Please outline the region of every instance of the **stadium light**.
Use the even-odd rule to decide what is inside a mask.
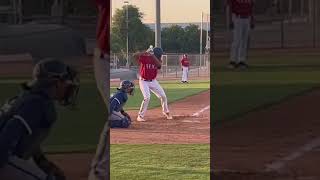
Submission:
[[[155,31],[155,46],[157,47],[161,47],[161,4],[160,0],[156,0],[156,16]]]

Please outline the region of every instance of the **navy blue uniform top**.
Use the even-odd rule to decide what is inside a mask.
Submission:
[[[57,115],[53,100],[49,97],[47,93],[43,91],[32,92],[26,91],[22,95],[12,102],[10,102],[3,107],[7,106],[9,108],[2,108],[2,113],[0,113],[0,116],[4,117],[4,114],[10,114],[10,118],[4,123],[0,126],[0,166],[6,163],[10,155],[15,155],[21,158],[25,158],[26,159],[36,155],[35,153],[41,152],[40,148],[40,144],[46,139],[53,124],[56,120]]]
[[[123,111],[123,107],[127,101],[128,100],[128,96],[127,93],[121,90],[118,90],[114,95],[110,97],[110,110],[109,112],[117,111],[115,112]]]

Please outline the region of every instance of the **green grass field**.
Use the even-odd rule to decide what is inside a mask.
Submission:
[[[147,180],[151,179],[164,180],[172,179],[177,180],[210,180],[210,165],[209,144],[183,145],[179,144],[177,145],[111,145],[111,179],[118,180]]]
[[[205,91],[209,89],[209,82],[207,81],[195,81],[191,82],[188,84],[182,84],[177,81],[178,82],[167,82],[161,83],[161,85],[164,89],[168,98],[168,102],[171,103],[199,93]],[[141,102],[143,98],[142,94],[138,86],[135,89],[135,91],[134,96],[129,96],[129,99],[126,105],[125,109],[130,110],[135,109],[139,109],[140,107]],[[152,93],[151,94],[151,98],[149,106],[151,108],[158,107],[160,106],[160,102],[158,98]],[[116,91],[116,87],[112,87],[111,89],[111,93],[113,93]]]
[[[212,115],[214,123],[222,122],[225,120],[230,120],[239,117],[249,111],[261,106],[268,104],[276,103],[291,95],[295,95],[319,85],[320,79],[320,56],[297,56],[272,56],[267,58],[265,57],[252,57],[249,61],[250,68],[245,71],[233,70],[229,70],[225,67],[229,59],[220,57],[215,59],[218,63],[214,69],[215,72],[211,78],[213,85],[211,88],[213,91],[212,103],[213,107]]]

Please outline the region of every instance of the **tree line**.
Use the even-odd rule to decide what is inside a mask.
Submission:
[[[114,14],[112,19],[111,38],[111,51],[114,53],[125,53],[127,45],[127,32],[128,30],[129,44],[129,52],[131,53],[147,49],[150,45],[154,45],[154,31],[143,23],[142,24],[143,14],[139,9],[139,8],[133,5],[128,5],[128,29],[127,31],[126,6],[124,6],[120,9],[117,9]],[[200,29],[197,25],[191,24],[183,28],[181,26],[175,25],[168,27],[162,28],[161,35],[162,40],[161,42],[163,50],[167,53],[199,53],[200,49]],[[205,49],[206,37],[206,33],[207,32],[203,31],[203,50]]]

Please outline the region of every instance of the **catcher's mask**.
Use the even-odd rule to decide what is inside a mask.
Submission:
[[[134,83],[128,80],[125,80],[121,82],[119,87],[116,89],[121,90],[129,94],[130,95],[134,95],[134,91],[135,87]]]
[[[45,59],[47,60],[43,60],[36,64],[33,71],[33,78],[35,82],[41,82],[48,85],[49,87],[55,86],[60,89],[56,90],[61,93],[59,93],[56,97],[60,104],[64,106],[72,105],[72,106],[76,105],[76,102],[80,84],[80,81],[78,77],[78,73],[71,66],[67,65],[60,61],[55,59]]]

